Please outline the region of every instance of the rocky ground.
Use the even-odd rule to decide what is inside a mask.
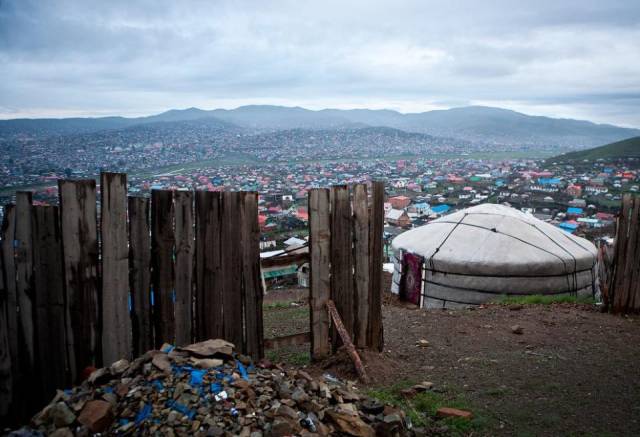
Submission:
[[[151,351],[131,362],[120,360],[109,367],[96,370],[79,386],[59,392],[49,405],[33,417],[30,425],[9,434],[13,437],[51,435],[58,437],[99,434],[116,435],[281,437],[294,435],[305,436],[349,435],[362,437],[427,435],[428,430],[413,427],[401,409],[385,404],[358,392],[356,387],[328,375],[316,379],[303,370],[286,369],[265,361],[255,364],[248,358],[234,353],[232,344],[221,340],[208,340],[178,349],[166,344],[158,351]],[[415,386],[415,391],[427,391],[430,387]]]

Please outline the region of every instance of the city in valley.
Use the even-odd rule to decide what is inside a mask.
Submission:
[[[0,435],[12,437],[77,436],[316,437],[639,436],[640,430],[640,0],[324,0],[320,1],[144,0],[0,0]]]

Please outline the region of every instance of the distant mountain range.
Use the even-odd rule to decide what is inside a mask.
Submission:
[[[635,157],[640,158],[640,136],[624,140],[585,150],[577,151],[568,153],[551,158],[546,161],[550,162],[574,162],[586,160],[609,159]]]
[[[589,147],[640,135],[640,130],[577,120],[532,116],[500,108],[473,106],[406,114],[390,110],[354,109],[350,110],[327,109],[315,111],[302,108],[262,105],[251,105],[229,110],[224,109],[206,110],[191,108],[181,110],[173,109],[157,115],[133,118],[117,117],[49,119],[17,119],[0,121],[0,137],[12,136],[21,133],[62,135],[76,133],[85,133],[151,123],[198,121],[216,123],[223,126],[255,130],[319,129],[335,129],[373,126],[388,127],[410,132],[423,133],[439,137],[446,137],[484,144],[499,144]]]

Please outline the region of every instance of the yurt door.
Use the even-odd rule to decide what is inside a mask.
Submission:
[[[402,261],[403,265],[401,283],[399,293],[401,299],[408,301],[420,306],[420,302],[422,290],[422,271],[423,257],[409,253],[404,253]]]

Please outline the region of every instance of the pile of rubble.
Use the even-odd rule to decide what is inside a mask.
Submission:
[[[298,435],[407,436],[416,434],[403,412],[357,393],[354,387],[328,375],[316,380],[303,370],[288,371],[265,361],[254,365],[248,357],[234,353],[232,344],[222,340],[209,340],[178,349],[166,344],[159,351],[150,351],[131,362],[120,360],[109,367],[96,370],[80,386],[57,393],[53,401],[32,419],[32,428],[18,430],[15,435],[39,435],[66,436],[102,433],[110,435],[180,435],[265,437]]]

